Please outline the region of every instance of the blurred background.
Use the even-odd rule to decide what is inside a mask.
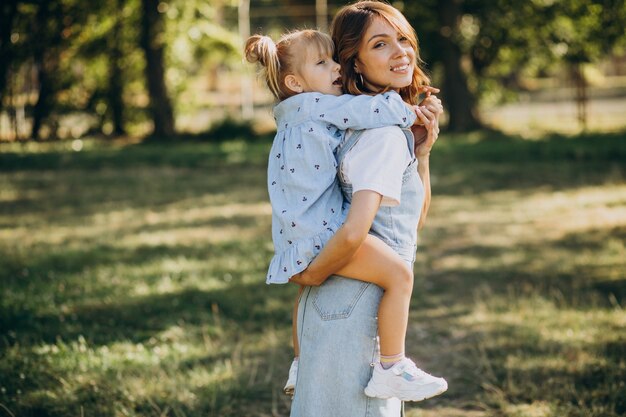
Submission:
[[[0,12],[0,141],[80,138],[85,135],[121,136],[168,135],[175,133],[199,133],[226,119],[255,122],[258,129],[272,129],[268,114],[273,100],[255,76],[254,66],[242,63],[242,40],[252,33],[262,32],[277,37],[291,28],[318,27],[326,31],[333,15],[345,2],[335,0],[281,1],[220,0],[204,1],[114,0],[103,2],[72,0],[40,1],[4,0]],[[468,131],[484,126],[527,134],[539,131],[579,132],[588,129],[607,131],[625,126],[626,94],[626,10],[622,0],[578,0],[486,1],[426,0],[417,2],[393,2],[416,28],[421,44],[421,54],[436,86],[441,87],[446,110],[445,123],[449,131]]]
[[[195,0],[0,0],[0,417],[288,417],[292,401],[282,393],[291,360],[291,312],[298,288],[292,285],[268,286],[263,282],[273,251],[266,174],[268,154],[275,129],[271,113],[273,101],[252,65],[242,63],[242,43],[248,34],[261,32],[275,37],[297,26],[326,28],[343,1]],[[622,417],[626,415],[626,36],[626,6],[623,0],[423,0],[395,2],[417,30],[423,59],[445,104],[445,127],[430,158],[433,199],[418,245],[406,351],[422,368],[449,381],[449,391],[428,401],[406,404],[407,417]]]

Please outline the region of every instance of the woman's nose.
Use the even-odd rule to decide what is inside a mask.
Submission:
[[[394,55],[400,57],[406,56],[408,54],[406,48],[401,43],[397,42],[395,42],[394,45],[395,49],[394,51]]]

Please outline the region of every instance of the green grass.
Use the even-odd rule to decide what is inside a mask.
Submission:
[[[269,142],[115,144],[86,140],[78,152],[69,143],[0,145],[0,416],[287,416],[290,402],[280,393],[290,362],[290,313],[296,287],[264,285],[264,272],[271,255],[270,210],[265,189],[265,163]],[[447,378],[451,387],[445,395],[422,403],[406,405],[408,416],[614,417],[626,414],[626,140],[623,134],[551,137],[531,141],[483,131],[474,135],[442,136],[432,157],[433,203],[419,247],[407,350],[425,369]]]

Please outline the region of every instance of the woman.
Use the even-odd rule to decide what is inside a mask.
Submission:
[[[377,358],[377,333],[376,312],[383,291],[377,286],[336,276],[326,277],[342,267],[356,251],[369,232],[382,239],[410,264],[414,261],[418,226],[423,224],[430,202],[429,153],[439,133],[438,118],[442,111],[440,100],[431,95],[424,101],[418,116],[425,126],[414,129],[415,140],[395,126],[356,132],[348,136],[338,153],[340,183],[350,210],[346,222],[306,271],[291,280],[302,285],[322,285],[318,287],[309,287],[303,292],[298,313],[300,348],[300,364],[291,415],[295,417],[314,417],[400,416],[402,406],[399,400],[370,398],[364,394],[364,389],[373,372],[370,366]],[[342,68],[344,89],[351,94],[371,94],[394,88],[408,102],[415,103],[420,90],[429,93],[438,90],[425,88],[428,79],[418,66],[419,60],[416,35],[400,11],[384,3],[365,1],[341,8],[333,22],[332,34],[338,60]],[[384,202],[396,199],[397,206]]]

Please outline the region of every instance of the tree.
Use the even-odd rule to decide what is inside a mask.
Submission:
[[[626,8],[623,0],[535,0],[531,1],[495,0],[424,0],[406,4],[404,13],[417,30],[421,42],[422,56],[442,78],[442,93],[449,116],[448,130],[465,131],[478,127],[477,102],[488,94],[496,95],[508,88],[519,89],[521,75],[533,75],[559,64],[570,63],[593,62],[610,52],[616,43],[625,38]]]
[[[174,121],[172,108],[169,99],[165,82],[164,61],[164,23],[161,14],[158,9],[159,5],[159,0],[142,0],[142,11],[140,43],[145,55],[146,62],[145,73],[150,100],[149,109],[154,125],[153,135],[162,138],[170,136],[174,133]]]
[[[108,51],[109,57],[107,99],[113,126],[112,133],[117,136],[122,135],[126,133],[124,126],[123,116],[125,107],[123,99],[123,83],[122,56],[123,52],[120,43],[123,21],[123,15],[122,13],[124,5],[122,0],[117,0],[113,2],[114,6],[114,21],[112,29],[108,38]]]
[[[13,60],[14,50],[11,45],[12,42],[11,37],[15,19],[17,15],[17,0],[6,0],[0,6],[0,112],[3,108],[3,92],[5,91],[7,83],[7,77],[10,65]]]

